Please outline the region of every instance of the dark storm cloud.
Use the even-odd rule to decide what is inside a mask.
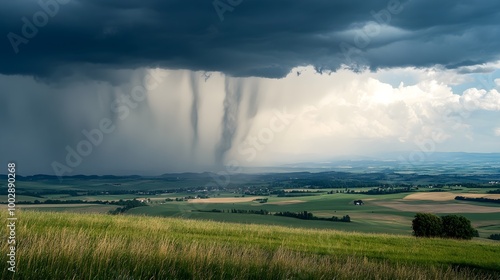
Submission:
[[[94,68],[115,68],[160,67],[223,72],[235,76],[283,77],[295,66],[314,65],[318,71],[338,69],[342,64],[358,67],[428,66],[438,64],[449,68],[479,64],[499,59],[500,45],[499,27],[500,17],[500,1],[404,1],[388,0],[366,1],[356,0],[342,1],[320,0],[313,1],[293,0],[284,1],[244,0],[239,1],[151,0],[140,1],[108,0],[60,0],[20,1],[4,1],[0,10],[0,33],[4,37],[0,42],[0,74],[30,74],[42,77],[60,75],[75,67],[88,70],[89,75],[95,75]],[[214,7],[214,3],[238,4],[223,13],[223,22]],[[24,26],[35,21],[40,25],[36,31]],[[45,12],[39,3],[52,3]],[[379,25],[387,23],[390,27]]]

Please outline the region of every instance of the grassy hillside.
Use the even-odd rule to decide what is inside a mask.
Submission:
[[[408,236],[348,233],[330,230],[302,229],[271,226],[135,216],[114,216],[98,214],[84,214],[22,211],[17,215],[18,265],[15,277],[6,268],[5,253],[1,279],[215,279],[467,279],[495,279],[500,271],[500,242],[443,240],[439,239],[418,239]],[[5,222],[6,216],[2,210],[0,216]],[[3,252],[7,252],[7,244],[3,243]]]

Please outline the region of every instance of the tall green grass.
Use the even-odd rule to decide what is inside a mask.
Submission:
[[[7,244],[3,244],[2,279],[495,279],[500,271],[500,243],[480,241],[462,241],[437,239],[417,239],[413,237],[378,234],[366,234],[348,233],[328,230],[296,229],[284,227],[225,223],[167,218],[157,218],[138,216],[114,216],[98,214],[84,214],[23,211],[19,213],[17,222],[18,262],[17,272],[13,275],[7,269],[6,256]],[[0,216],[5,222],[6,216],[3,210]]]

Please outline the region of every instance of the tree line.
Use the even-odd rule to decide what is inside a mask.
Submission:
[[[137,207],[144,206],[148,206],[147,204],[138,200],[134,198],[133,200],[125,200],[121,199],[118,201],[108,201],[96,200],[92,201],[80,200],[56,200],[50,199],[43,201],[36,200],[34,201],[21,201],[16,204],[93,204],[116,205],[124,207],[119,207],[114,210],[111,210],[107,213],[114,215],[126,212],[130,209]]]
[[[477,202],[498,203],[499,205],[500,203],[500,199],[494,199],[482,197],[476,198],[472,197],[456,196],[455,199],[456,200],[470,201]]]
[[[335,217],[337,216],[333,216],[330,218],[326,218],[314,216],[313,213],[307,211],[297,212],[292,212],[287,211],[283,212],[277,212],[273,214],[276,216],[292,217],[294,218],[308,220],[321,220],[325,221],[342,222],[351,222],[350,216],[346,215],[341,218]]]
[[[204,212],[223,213],[229,213],[246,214],[250,214],[267,215],[272,214],[268,211],[263,209],[257,210],[236,209],[230,209],[226,210],[222,209],[212,209],[210,210],[196,210],[196,212]]]
[[[143,206],[147,206],[147,204],[143,202],[142,202],[135,199],[131,200],[125,200],[127,201],[120,200],[118,205],[123,205],[123,207],[119,207],[114,210],[109,211],[109,214],[115,215],[123,213],[133,208]]]
[[[491,234],[488,238],[493,240],[497,240],[500,241],[500,234]]]
[[[140,203],[141,203],[141,202],[135,199],[131,200],[126,200],[120,199],[119,201],[97,200],[78,200],[80,199],[66,200],[48,199],[44,201],[37,200],[31,201],[19,201],[15,203],[18,204],[71,204],[96,204],[117,205],[127,205],[131,203],[129,202],[136,201]],[[144,204],[140,206],[145,206],[148,204],[143,203],[141,204]],[[1,203],[7,203],[5,202],[0,202]]]
[[[257,210],[235,209],[222,210],[218,209],[213,209],[209,210],[196,210],[196,212],[201,212],[224,213],[248,214],[269,215],[288,217],[306,220],[316,220],[338,222],[351,222],[351,219],[349,215],[344,216],[339,218],[340,217],[333,216],[330,218],[326,218],[314,216],[313,213],[307,211],[295,212],[288,212],[290,211],[272,213],[267,210],[263,209]]]

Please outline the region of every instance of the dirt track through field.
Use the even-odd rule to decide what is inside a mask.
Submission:
[[[404,197],[404,200],[417,200],[440,201],[446,201],[453,200],[457,196],[461,196],[474,198],[478,198],[482,197],[494,199],[500,199],[500,194],[478,194],[462,193],[440,192],[420,192],[418,193],[414,193]]]

